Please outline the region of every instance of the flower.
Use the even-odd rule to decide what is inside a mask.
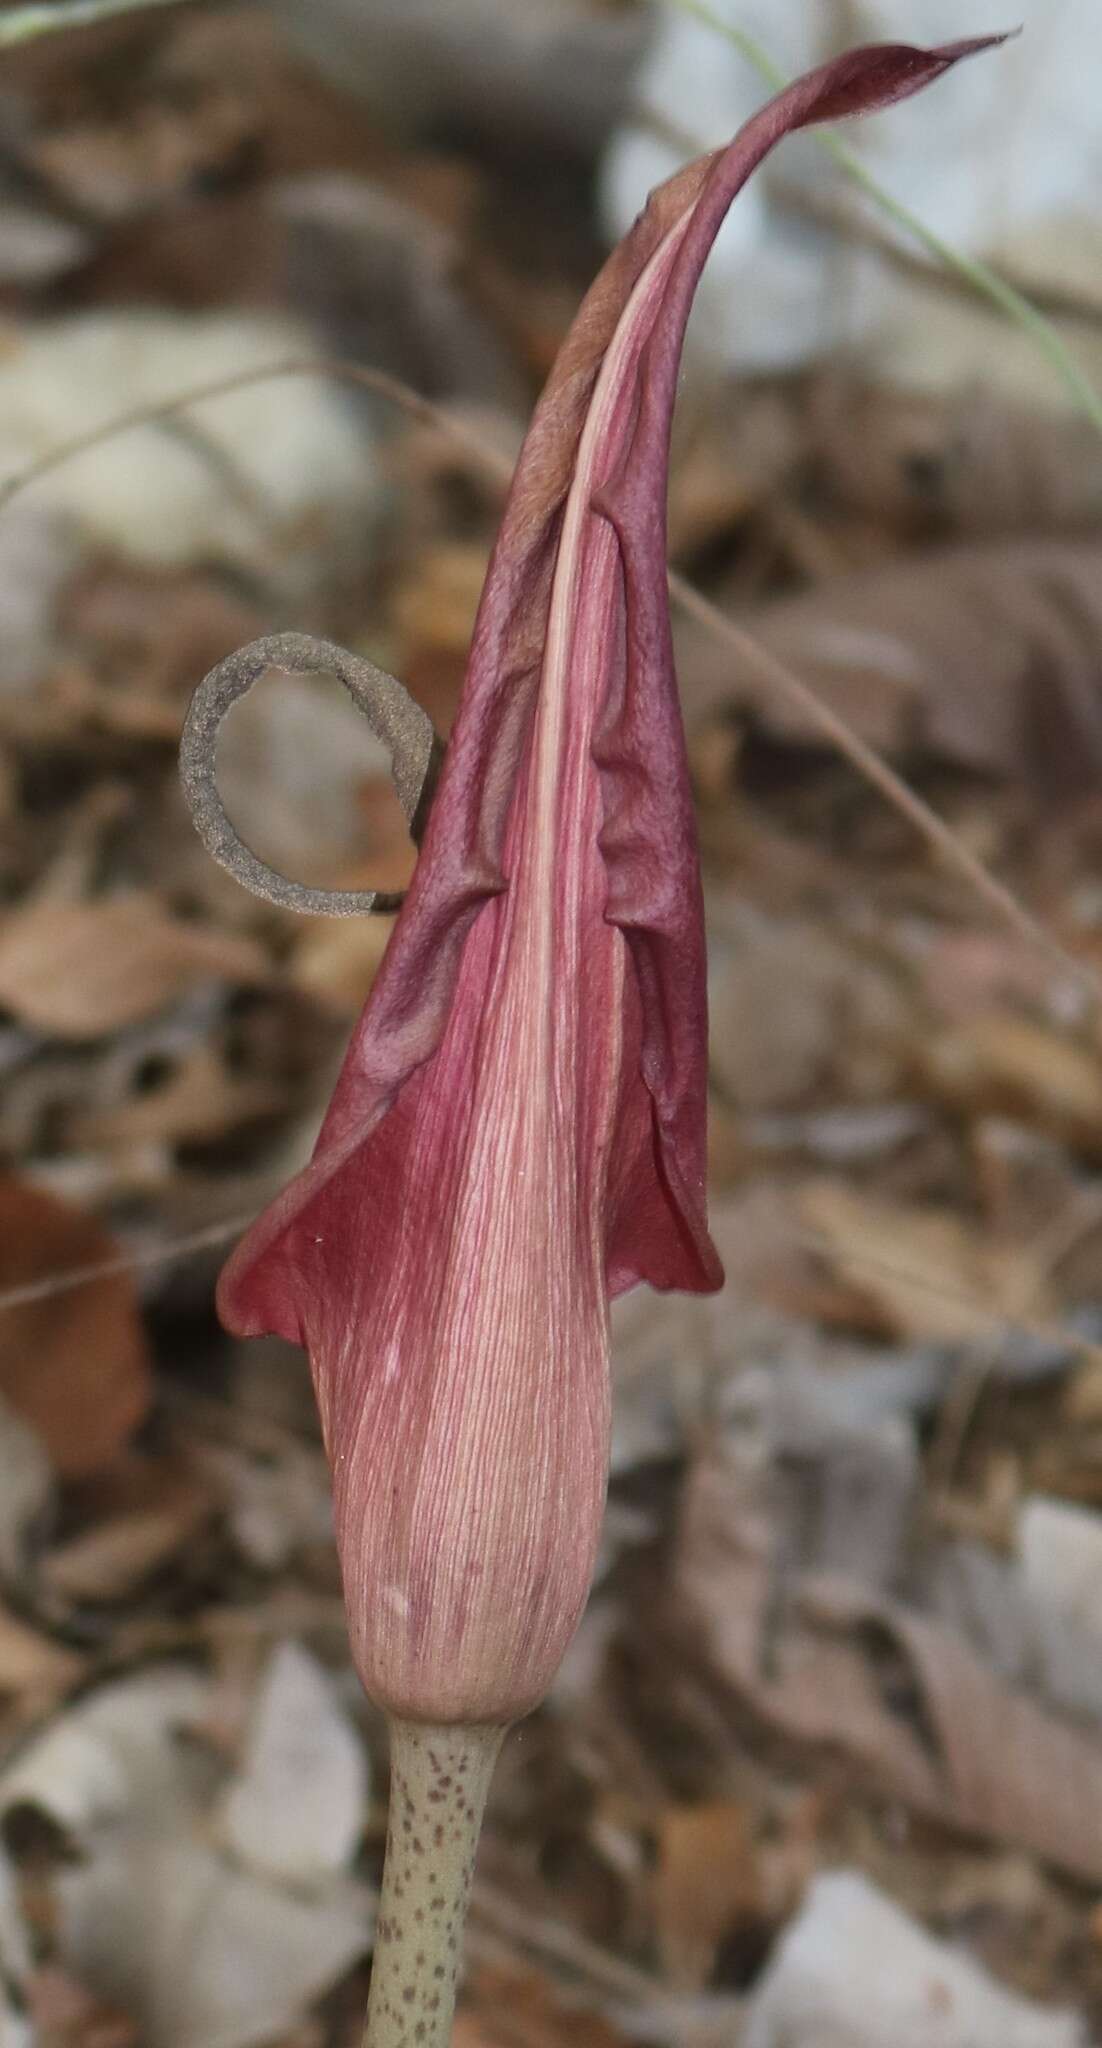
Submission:
[[[609,1423],[608,1298],[642,1280],[662,1289],[714,1290],[723,1280],[705,1218],[706,998],[700,874],[669,628],[665,574],[665,490],[670,422],[683,334],[698,275],[728,206],[752,169],[785,132],[884,105],[915,91],[985,41],[926,51],[891,45],[855,51],[798,81],[762,110],[729,146],[693,163],[657,191],[588,294],[559,355],[522,449],[478,613],[466,684],[415,875],[340,1075],[311,1163],[253,1226],[225,1270],[218,1299],[225,1323],[241,1334],[276,1332],[308,1347],[334,1481],[336,1526],[355,1660],[366,1688],[391,1714],[427,1721],[509,1722],[543,1696],[579,1618],[592,1574],[606,1487]]]

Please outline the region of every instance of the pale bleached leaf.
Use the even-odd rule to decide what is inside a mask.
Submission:
[[[893,2048],[1086,2048],[1086,2028],[1067,2011],[1046,2010],[999,1987],[966,1955],[935,1940],[857,1872],[841,1870],[816,1879],[801,1914],[787,1932],[751,2002],[742,2048],[884,2048],[889,2041]]]
[[[367,1750],[338,1703],[332,1682],[314,1657],[290,1640],[275,1650],[258,1691],[241,1770],[226,1794],[221,1811],[221,1836],[241,1862],[258,1873],[302,1884],[316,1883],[348,1867],[366,1823],[369,1788]]]

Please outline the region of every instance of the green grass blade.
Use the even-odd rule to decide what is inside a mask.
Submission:
[[[1071,397],[1096,428],[1102,433],[1102,398],[1049,320],[1019,291],[983,261],[960,253],[879,183],[833,129],[814,130],[815,139],[883,213],[939,263],[1031,337]],[[724,20],[705,0],[671,0],[674,5],[732,43],[773,90],[781,90],[789,81],[754,37]]]
[[[54,0],[54,4],[47,4],[22,5],[7,9],[0,13],[0,49],[14,47],[43,35],[86,25],[143,8],[179,4],[179,0]]]

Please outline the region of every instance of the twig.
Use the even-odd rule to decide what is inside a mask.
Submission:
[[[773,189],[779,206],[837,236],[870,248],[890,268],[927,289],[972,302],[976,296],[973,284],[954,270],[903,246],[886,228],[855,205],[822,190],[780,180]],[[1085,297],[1080,291],[1045,284],[1032,286],[1004,265],[990,268],[1011,289],[1020,293],[1028,290],[1035,309],[1050,320],[1061,320],[1092,328],[1102,327],[1102,299]]]
[[[348,383],[370,390],[411,416],[446,433],[481,465],[509,480],[512,465],[457,419],[390,374],[341,358],[292,357],[229,374],[163,400],[151,401],[125,410],[99,425],[61,443],[0,484],[0,514],[27,489],[63,465],[126,432],[170,419],[192,406],[234,394],[259,383],[291,377],[308,376]]]
[[[1002,920],[1074,979],[1094,1002],[1102,993],[1102,983],[1090,969],[1070,955],[1017,900],[1012,891],[994,877],[952,830],[867,742],[786,666],[674,571],[670,573],[670,589],[682,609],[730,647],[748,667],[813,720],[839,753],[909,821],[940,858],[949,863]]]
[[[880,222],[825,190],[778,178],[771,183],[771,193],[781,208],[837,235],[870,248],[892,269],[929,289],[972,301],[976,295],[975,281],[944,262],[905,247]],[[1084,296],[1080,290],[1049,284],[1032,284],[1005,264],[984,266],[1007,287],[1021,295],[1028,295],[1035,309],[1050,320],[1063,320],[1090,327],[1102,326],[1102,299]],[[691,132],[662,109],[645,100],[636,101],[631,110],[632,125],[649,131],[688,161],[706,152],[710,146],[704,138]]]
[[[256,1212],[250,1210],[175,1239],[164,1245],[121,1253],[114,1257],[73,1267],[0,1291],[0,1314],[52,1299],[98,1280],[168,1265],[239,1236],[255,1221]],[[956,1304],[967,1314],[988,1316],[1007,1335],[1025,1335],[1051,1345],[1064,1346],[1085,1359],[1102,1360],[1102,1345],[1058,1323],[1021,1314],[1002,1315],[985,1299],[963,1287],[941,1284],[926,1273],[847,1245],[844,1255],[845,1264]],[[785,1223],[783,1233],[790,1243],[830,1259],[837,1249],[827,1234]],[[1057,1256],[1049,1255],[1049,1271],[1061,1262],[1070,1247],[1063,1243]],[[1077,1210],[1076,1237],[1088,1224]]]
[[[606,1951],[564,1923],[525,1907],[494,1885],[481,1880],[475,1885],[471,1902],[471,1912],[487,1920],[511,1940],[584,1977],[608,1995],[646,2005],[665,2003],[670,1996],[663,1985],[652,1976]]]
[[[47,1301],[83,1286],[105,1279],[171,1263],[204,1249],[222,1244],[241,1234],[254,1219],[252,1212],[229,1218],[178,1238],[166,1245],[137,1250],[81,1265],[0,1291],[0,1313]]]
[[[932,848],[959,873],[1000,918],[1069,974],[1095,1003],[1101,986],[1095,974],[1060,946],[976,858],[951,829],[842,718],[823,703],[812,690],[678,574],[671,571],[669,582],[673,601],[721,639],[745,662],[799,705],[843,756],[909,821]],[[394,376],[342,359],[294,358],[236,373],[168,399],[134,408],[59,446],[0,485],[0,513],[23,491],[67,461],[126,431],[168,417],[190,406],[269,380],[298,375],[329,377],[371,389],[412,417],[446,435],[484,470],[507,485],[512,473],[512,463],[446,409],[436,405]]]
[[[876,180],[859,157],[831,128],[813,130],[815,140],[890,220],[916,241],[939,263],[956,274],[971,290],[1002,312],[1011,322],[1030,335],[1080,409],[1102,433],[1102,398],[1057,332],[1031,302],[1006,279],[977,258],[962,253],[948,243]],[[722,18],[706,0],[672,0],[678,8],[733,44],[775,91],[783,88],[789,80],[753,36]]]

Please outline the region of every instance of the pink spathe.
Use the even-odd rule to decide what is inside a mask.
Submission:
[[[768,149],[791,128],[880,106],[913,92],[984,42],[925,52],[894,46],[856,51],[796,83],[752,120],[731,146],[692,165],[659,190],[593,285],[563,346],[524,443],[481,601],[462,701],[412,884],[351,1045],[311,1163],[254,1225],[222,1275],[222,1317],[238,1333],[277,1332],[308,1347],[334,1479],[336,1523],[354,1653],[366,1690],[392,1713],[431,1721],[512,1721],[544,1695],[584,1606],[599,1536],[609,1452],[608,1298],[642,1280],[658,1288],[715,1289],[723,1280],[705,1217],[706,1009],[701,883],[666,604],[665,501],[669,427],[685,321],[704,259],[733,196]]]

